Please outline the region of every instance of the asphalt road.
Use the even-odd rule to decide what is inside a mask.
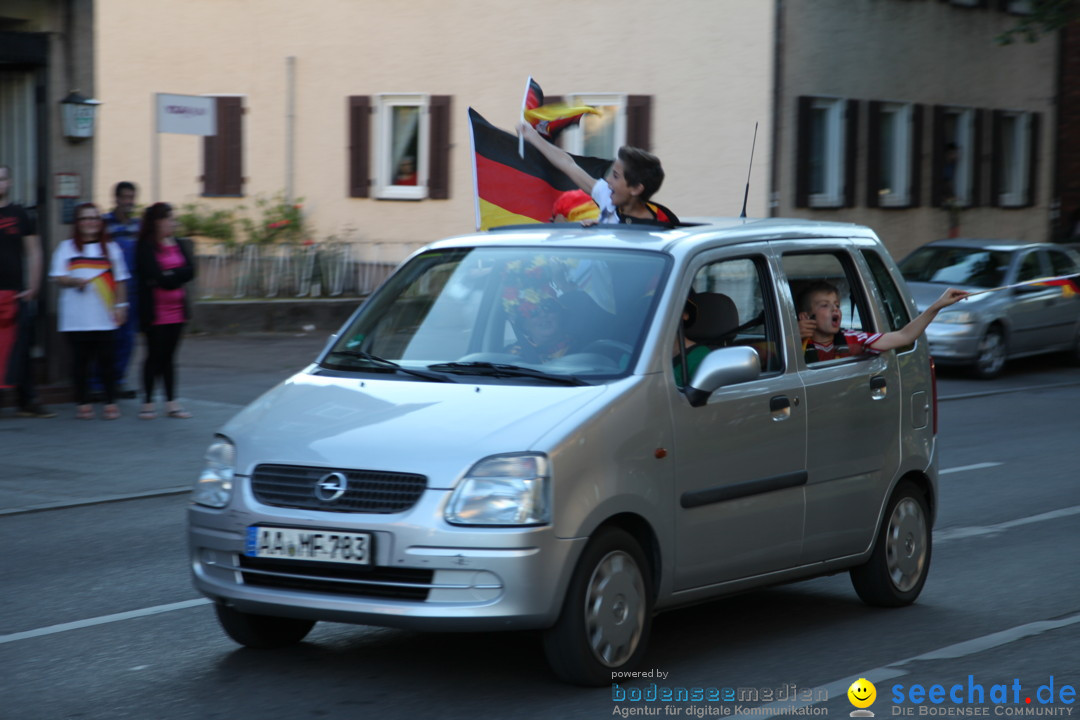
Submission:
[[[321,623],[298,648],[256,652],[235,646],[218,628],[211,609],[189,584],[184,533],[184,495],[162,494],[111,502],[107,493],[122,494],[123,486],[84,489],[55,485],[75,498],[63,508],[0,515],[0,581],[5,610],[0,616],[0,719],[89,718],[277,720],[287,718],[602,718],[646,713],[666,717],[732,716],[754,707],[752,718],[792,712],[846,717],[853,708],[845,693],[860,676],[877,685],[876,717],[979,710],[1000,718],[1031,711],[1062,716],[1080,711],[1067,689],[1080,689],[1080,485],[1075,481],[1080,467],[1080,371],[1050,358],[1016,363],[1002,379],[986,383],[942,371],[940,379],[941,504],[930,577],[918,604],[893,611],[861,605],[845,574],[762,591],[660,615],[643,669],[654,677],[615,680],[619,688],[583,689],[561,685],[550,675],[534,634],[431,634]],[[195,468],[210,426],[310,359],[322,338],[252,338],[241,346],[223,337],[185,340],[183,391],[200,424],[119,422],[143,442],[160,443],[162,457],[192,444]],[[758,700],[649,701],[654,690],[732,689]],[[58,417],[54,433],[90,448],[103,427]],[[982,704],[913,702],[934,684]],[[0,497],[8,507],[41,499],[8,491],[15,482],[9,469],[0,471]],[[165,471],[155,484],[167,492],[192,473],[187,468]],[[21,463],[50,484],[53,458]],[[0,423],[0,441],[20,439],[19,426],[6,419]],[[1053,682],[1054,703],[1042,704]],[[114,452],[123,467],[123,445]]]

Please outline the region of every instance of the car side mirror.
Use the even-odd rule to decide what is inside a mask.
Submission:
[[[715,349],[703,359],[685,392],[692,406],[699,407],[705,404],[712,393],[722,387],[755,380],[760,376],[761,370],[759,355],[755,349],[743,346]]]

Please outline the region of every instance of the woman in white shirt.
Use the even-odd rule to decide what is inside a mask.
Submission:
[[[63,241],[52,254],[50,276],[59,286],[58,330],[69,339],[78,419],[94,419],[94,411],[90,401],[89,381],[91,365],[96,363],[105,391],[104,419],[111,420],[121,417],[115,401],[116,383],[114,358],[116,329],[125,322],[128,309],[125,281],[130,277],[122,251],[115,243],[109,242],[100,212],[93,203],[83,203],[75,208],[75,230],[73,238]]]

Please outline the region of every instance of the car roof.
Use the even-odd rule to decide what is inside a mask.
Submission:
[[[977,249],[991,249],[1005,251],[1014,251],[1034,246],[1044,246],[1048,244],[1044,243],[1002,238],[950,238],[937,240],[929,243],[922,247],[951,247]]]
[[[767,240],[788,239],[843,238],[856,237],[876,240],[876,235],[867,227],[849,223],[823,222],[798,219],[708,218],[692,218],[673,228],[644,224],[607,224],[584,227],[577,223],[543,223],[499,227],[488,231],[452,237],[432,243],[429,247],[441,249],[476,245],[533,246],[538,244],[604,248],[643,249],[669,253],[691,251],[697,244],[722,245]]]

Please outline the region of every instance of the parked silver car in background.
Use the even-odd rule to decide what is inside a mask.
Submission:
[[[993,378],[1003,372],[1007,359],[1065,350],[1074,362],[1080,362],[1080,276],[1080,256],[1070,248],[1042,243],[1025,243],[1013,240],[964,238],[935,241],[920,248],[900,262],[900,267],[920,310],[930,305],[947,285],[974,292],[1048,278],[1073,277],[1050,284],[1036,283],[976,295],[941,312],[925,331],[936,363],[968,366],[976,377]]]
[[[189,510],[190,559],[196,587],[214,601],[220,624],[235,641],[256,648],[299,643],[318,620],[436,630],[538,629],[554,672],[569,682],[598,685],[641,662],[655,612],[771,584],[849,570],[857,595],[872,605],[896,606],[914,602],[927,579],[937,498],[936,395],[925,341],[876,355],[813,361],[803,352],[794,299],[817,280],[830,281],[843,303],[845,327],[868,333],[901,329],[916,313],[897,267],[871,229],[847,224],[735,219],[669,229],[636,225],[528,226],[434,242],[408,260],[362,305],[312,365],[256,400],[227,424],[211,446]],[[707,349],[694,371],[684,338]]]

